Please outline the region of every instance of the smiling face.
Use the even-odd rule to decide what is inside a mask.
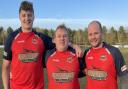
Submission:
[[[88,30],[88,39],[90,43],[93,48],[97,48],[102,46],[102,33],[100,25],[96,22],[91,22],[93,23],[89,24],[88,28],[87,32]]]
[[[27,31],[32,30],[32,27],[34,19],[34,13],[28,10],[27,11],[25,10],[21,10],[19,16],[22,28],[23,31]]]
[[[63,28],[60,28],[56,30],[54,40],[56,47],[57,50],[60,51],[65,51],[67,49],[69,40],[67,31]]]
[[[34,13],[33,4],[31,2],[27,1],[23,1],[20,6],[19,11],[19,18],[21,23],[22,31],[26,32],[30,32],[32,29],[32,27],[34,19]]]

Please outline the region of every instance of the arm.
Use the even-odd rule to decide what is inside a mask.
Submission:
[[[11,61],[7,60],[3,60],[2,69],[2,78],[4,89],[10,89],[10,67]]]
[[[4,58],[2,66],[2,78],[4,89],[10,89],[10,68],[12,57],[12,52],[11,48],[12,42],[15,37],[19,32],[19,30],[16,30],[16,31],[10,34],[9,35],[5,41],[4,47],[4,51],[3,58]]]
[[[73,47],[75,49],[77,57],[82,57],[83,55],[83,51],[82,50],[78,45],[69,43],[69,46]]]

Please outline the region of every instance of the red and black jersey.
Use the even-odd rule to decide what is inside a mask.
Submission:
[[[22,32],[21,28],[20,28],[9,35],[6,41],[4,49],[4,58],[11,61],[11,66],[12,80],[11,78],[10,83],[11,89],[44,89],[44,79],[43,70],[42,61],[43,55],[45,51],[46,50],[52,48],[53,46],[52,42],[50,37],[43,35],[45,34],[38,33],[34,31],[26,33],[24,32]]]
[[[51,50],[47,52],[46,61],[46,66],[48,77],[48,89],[80,89],[78,78],[78,75],[80,70],[79,61],[75,53],[68,49],[67,51],[61,52],[55,50],[57,49],[52,49],[54,50]]]
[[[117,89],[117,75],[122,76],[126,74],[127,72],[127,68],[122,55],[118,49],[105,43],[104,44],[102,48],[94,49],[95,48],[91,48],[86,51],[85,50],[84,60],[85,58],[86,70],[87,78],[86,89]]]

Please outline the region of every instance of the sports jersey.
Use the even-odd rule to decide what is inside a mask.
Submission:
[[[56,51],[56,49],[54,49],[47,52],[46,62],[46,66],[48,77],[48,89],[80,89],[78,78],[78,76],[80,69],[78,58],[76,56],[73,52],[69,50],[62,52]]]
[[[117,75],[122,76],[126,74],[127,70],[127,68],[125,64],[124,59],[119,50],[116,48],[105,43],[103,43],[103,47],[101,48],[96,48],[98,49],[91,48],[86,51],[85,52],[85,56],[86,70],[87,78],[86,89],[117,89]]]
[[[10,81],[10,85],[11,89],[44,89],[44,79],[43,70],[42,61],[43,55],[45,51],[45,50],[50,49],[50,44],[53,48],[51,38],[48,37],[43,34],[39,33],[38,33],[35,31],[24,33],[26,32],[22,32],[21,28],[20,28],[9,35],[6,41],[5,46],[4,58],[11,61],[11,67],[12,79]]]

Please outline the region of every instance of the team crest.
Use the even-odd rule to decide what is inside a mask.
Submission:
[[[37,44],[37,39],[33,38],[32,41],[33,44]]]
[[[107,60],[107,56],[104,54],[103,53],[100,57],[100,60],[104,61]]]
[[[68,57],[66,61],[69,63],[73,62],[73,58],[71,57],[69,57],[69,59]]]

